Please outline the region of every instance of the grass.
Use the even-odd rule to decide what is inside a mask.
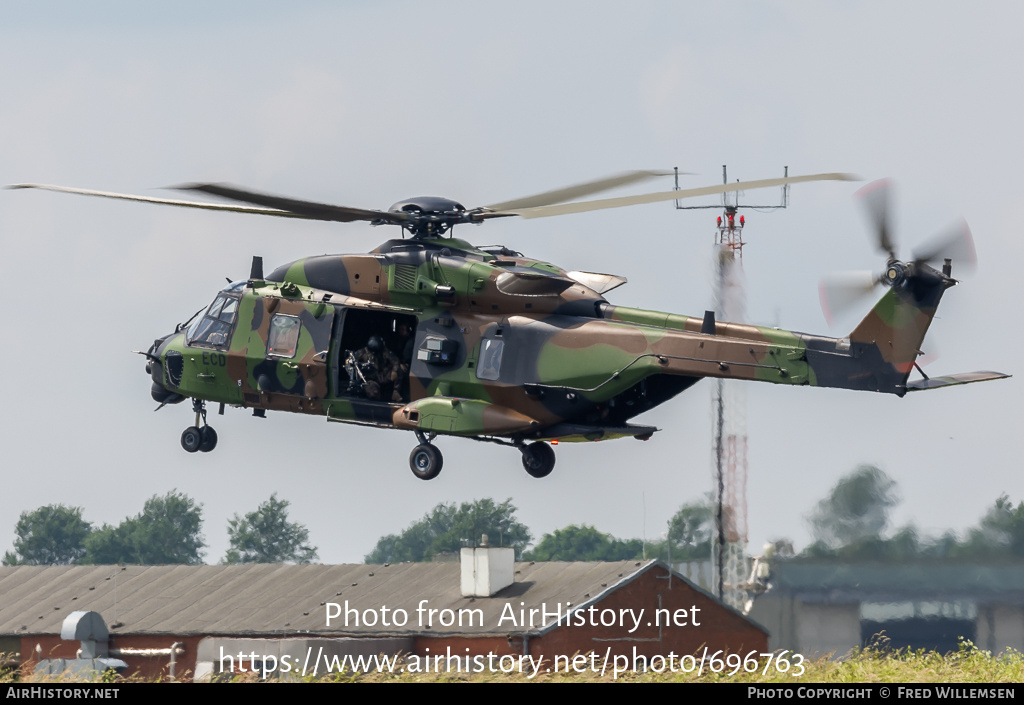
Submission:
[[[540,673],[532,682],[616,682],[767,683],[797,685],[808,683],[856,684],[861,683],[1024,683],[1024,654],[1011,650],[999,656],[976,648],[971,641],[961,641],[960,650],[944,655],[930,651],[892,651],[882,647],[864,648],[841,660],[831,660],[824,657],[804,663],[805,671],[799,676],[769,671],[765,676],[760,668],[756,673],[747,673],[741,669],[733,675],[718,674],[630,672],[615,679],[609,674],[564,674]],[[369,682],[522,682],[532,680],[523,676],[488,673],[471,675],[461,674],[399,675],[373,673],[343,677],[338,680]]]
[[[543,670],[532,680],[524,675],[485,672],[476,674],[456,673],[400,673],[333,674],[327,677],[293,679],[306,682],[355,682],[368,683],[401,682],[635,682],[748,683],[798,685],[809,683],[849,684],[868,683],[1024,683],[1024,654],[1012,649],[998,656],[977,648],[969,640],[962,640],[958,650],[944,655],[931,651],[890,650],[884,641],[860,650],[838,661],[822,658],[804,662],[804,674],[780,673],[772,669],[765,675],[760,667],[755,673],[744,672],[741,667],[731,676],[732,667],[720,674],[710,673],[628,672],[615,678],[610,673],[550,673]],[[0,683],[23,682],[67,682],[75,679],[33,675],[11,671],[0,675]],[[92,682],[137,682],[138,678],[119,679],[108,675],[95,677]],[[250,674],[234,676],[233,682],[250,682],[256,679]]]

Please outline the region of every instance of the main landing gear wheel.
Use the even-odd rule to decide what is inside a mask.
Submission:
[[[422,443],[414,448],[410,456],[410,466],[414,475],[420,479],[425,480],[429,480],[434,478],[440,473],[443,463],[443,458],[441,452],[434,446],[428,443]]]
[[[538,441],[522,448],[522,459],[523,465],[529,475],[536,478],[542,478],[548,476],[552,471],[555,464],[555,453],[553,448],[549,445],[541,441]]]
[[[181,436],[181,444],[184,450],[191,453],[197,452],[200,448],[202,444],[202,431],[197,427],[193,426],[185,429]]]

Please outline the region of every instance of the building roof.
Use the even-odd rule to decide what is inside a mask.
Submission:
[[[488,599],[461,596],[459,563],[407,563],[387,565],[303,565],[257,564],[222,566],[28,566],[0,567],[0,635],[59,634],[62,622],[71,611],[90,610],[102,613],[112,634],[237,635],[305,634],[358,635],[472,634],[542,633],[555,625],[555,618],[534,622],[534,628],[497,627],[504,610],[540,608],[545,602],[549,610],[570,601],[574,608],[595,602],[655,566],[669,570],[658,561],[516,563],[514,583]],[[472,625],[441,624],[442,609],[457,617],[459,610],[481,610],[483,618]],[[346,627],[343,616],[326,625],[328,602],[346,606],[360,612],[358,627],[353,616]],[[407,625],[382,626],[384,606],[392,624],[397,610],[406,610]],[[419,607],[436,613],[416,612]]]
[[[940,599],[971,599],[998,598],[1000,602],[1024,602],[1024,562],[1007,560],[975,561],[943,560],[927,560],[899,563],[834,561],[815,559],[795,559],[775,563],[771,582],[778,591],[798,594],[804,601],[861,601],[869,599],[874,601]]]

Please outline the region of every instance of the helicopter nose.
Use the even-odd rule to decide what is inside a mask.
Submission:
[[[152,380],[151,397],[160,404],[174,404],[183,400],[184,396],[173,391],[165,385],[164,362],[173,362],[160,348],[165,339],[156,340],[151,350],[151,356],[147,362],[146,369]]]
[[[152,379],[151,394],[152,399],[161,404],[167,403],[173,396],[179,396],[167,389],[163,383],[163,365],[158,360],[151,360],[146,364],[146,369]]]
[[[153,400],[161,404],[174,403],[180,402],[185,398],[180,395],[170,391],[157,383],[153,383],[151,390],[151,396]]]
[[[156,379],[155,369],[153,376],[154,380],[151,389],[151,395],[152,399],[160,404],[175,404],[184,400],[184,396],[168,389],[162,382]],[[159,366],[158,362],[154,368]]]
[[[161,362],[150,360],[146,366],[146,371],[156,385],[163,386],[163,366]]]

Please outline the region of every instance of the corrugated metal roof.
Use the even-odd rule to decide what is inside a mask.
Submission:
[[[570,602],[574,607],[587,605],[615,587],[634,579],[659,562],[622,561],[601,563],[565,562],[516,563],[515,582],[491,598],[466,598],[460,594],[460,563],[407,563],[388,565],[285,565],[259,564],[224,566],[32,566],[0,567],[0,635],[59,634],[62,621],[73,610],[93,610],[102,614],[112,634],[237,635],[294,634],[404,635],[442,632],[454,634],[537,633],[545,629],[498,627],[503,609],[530,609]],[[372,626],[336,619],[326,626],[326,603],[346,604],[351,608],[374,611],[378,623]],[[432,610],[481,610],[473,626],[441,625],[439,611],[428,621],[429,613],[416,613],[421,605]],[[392,612],[404,609],[409,618],[406,626],[381,627],[380,620],[383,606]]]

